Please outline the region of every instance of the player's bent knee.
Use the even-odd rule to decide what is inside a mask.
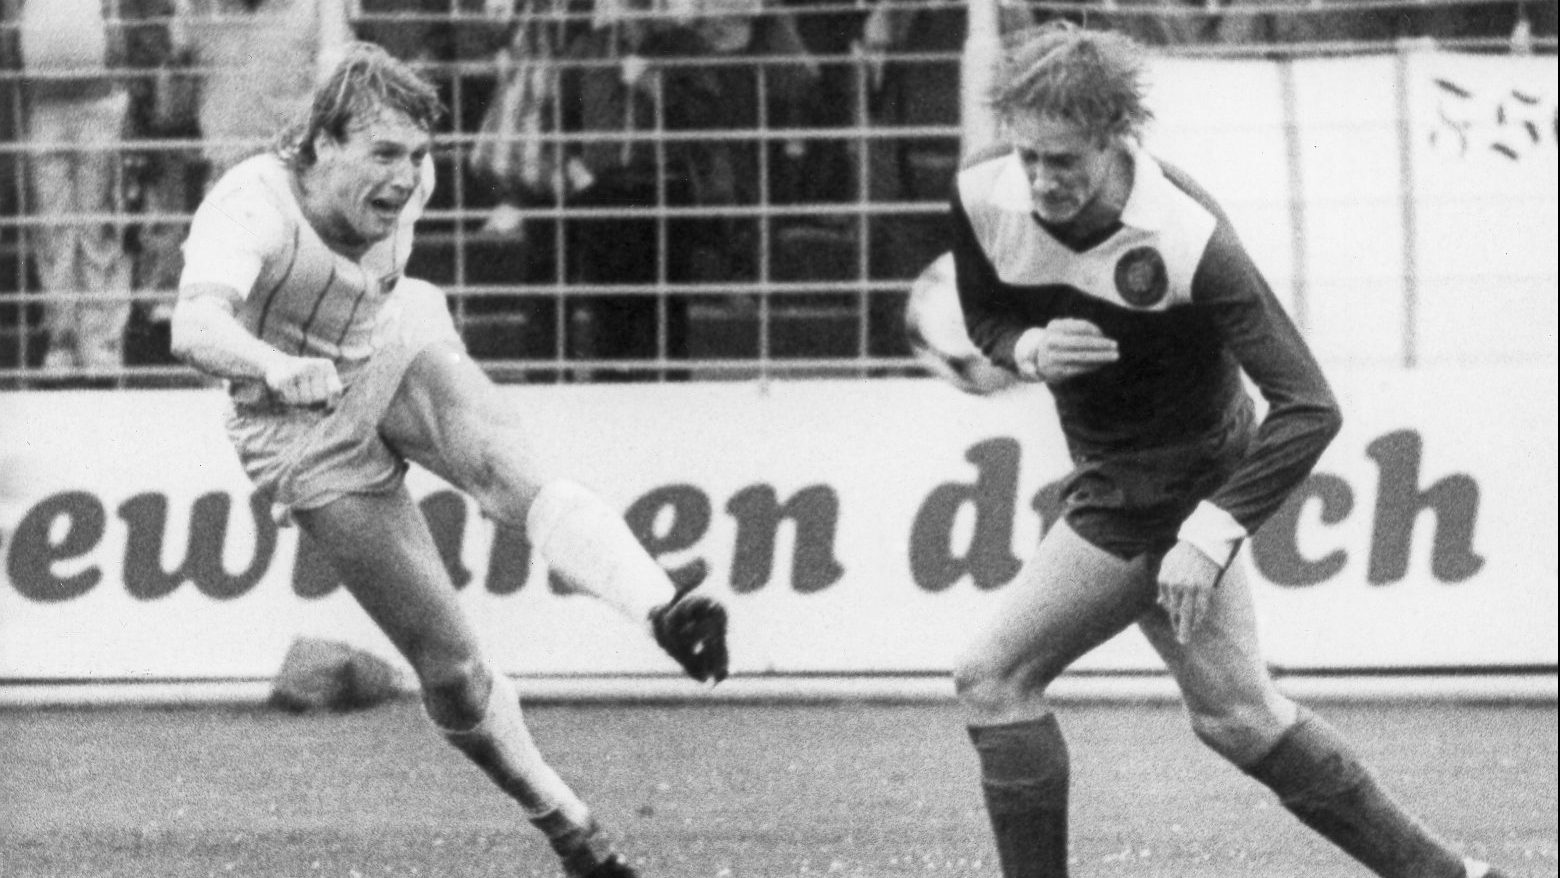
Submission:
[[[1023,710],[1030,702],[1038,701],[1043,692],[1043,685],[1032,684],[1012,669],[1006,668],[983,657],[973,656],[956,662],[953,673],[953,681],[957,698],[968,711],[978,716],[1003,717]]]
[[[485,714],[493,677],[478,658],[472,657],[460,661],[419,669],[425,707],[431,720],[444,729],[465,729],[477,725]]]
[[[1268,704],[1257,702],[1249,704],[1226,705],[1215,709],[1189,709],[1190,722],[1195,736],[1212,750],[1237,765],[1249,764],[1264,755],[1281,736],[1287,724]]]

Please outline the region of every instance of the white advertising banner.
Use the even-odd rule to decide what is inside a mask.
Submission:
[[[1283,67],[1268,61],[1158,58],[1151,69],[1151,104],[1157,113],[1145,136],[1145,145],[1155,155],[1185,171],[1218,201],[1240,234],[1244,246],[1286,306],[1292,307],[1294,262],[1291,170],[1285,128],[1287,122]]]
[[[1418,350],[1423,362],[1555,361],[1560,310],[1560,153],[1557,149],[1557,85],[1560,69],[1555,56],[1506,57],[1417,52],[1410,54],[1407,81],[1411,121]]]
[[[1479,55],[1437,51],[1428,47],[1366,57],[1296,59],[1288,62],[1159,58],[1152,67],[1150,101],[1157,115],[1146,140],[1152,151],[1185,169],[1223,205],[1247,248],[1324,362],[1356,365],[1553,363],[1560,309],[1560,157],[1557,153],[1556,57]]]
[[[732,608],[736,672],[893,673],[945,671],[974,626],[992,611],[1055,508],[1049,485],[1068,471],[1067,459],[1043,388],[992,399],[968,398],[933,380],[505,388],[505,394],[564,468],[611,500],[666,567],[701,565]],[[270,678],[294,635],[331,636],[388,654],[388,647],[291,528],[275,529],[252,498],[219,428],[221,401],[217,392],[0,393],[0,680],[189,680]],[[1552,372],[1509,369],[1357,372],[1334,376],[1348,421],[1313,477],[1250,546],[1269,660],[1290,670],[1556,667],[1556,408]],[[601,604],[549,582],[518,533],[494,528],[469,501],[416,470],[411,480],[465,603],[502,668],[513,673],[560,675],[670,673],[676,669],[634,627]],[[1157,659],[1133,631],[1080,661],[1079,670],[1158,670]]]

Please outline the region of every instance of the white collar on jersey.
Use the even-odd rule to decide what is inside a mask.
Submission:
[[[1133,188],[1119,218],[1122,223],[1146,231],[1160,231],[1168,211],[1168,200],[1173,191],[1158,162],[1146,150],[1133,145],[1128,147],[1134,166]],[[998,208],[1028,214],[1032,212],[1027,179],[1016,152],[1011,152],[1003,159],[1004,163],[993,191],[993,202]]]

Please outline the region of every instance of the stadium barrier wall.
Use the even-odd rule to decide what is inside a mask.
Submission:
[[[1042,386],[977,399],[925,378],[876,381],[509,387],[503,391],[563,466],[609,498],[667,567],[703,566],[710,587],[730,599],[736,674],[859,678],[943,674],[973,627],[991,612],[1056,509],[1055,483],[1070,466]],[[291,527],[278,529],[252,494],[220,430],[221,393],[212,391],[0,393],[0,680],[8,683],[266,681],[296,635],[327,636],[389,656],[389,647]],[[1349,370],[1335,375],[1347,423],[1309,481],[1249,545],[1267,656],[1283,671],[1338,675],[1427,672],[1553,675],[1557,662],[1557,424],[1553,374],[1539,368]],[[493,528],[469,500],[416,469],[409,481],[435,531],[448,569],[501,668],[554,682],[671,674],[670,662],[614,611],[547,578],[519,533]],[[1159,663],[1139,635],[1129,631],[1078,662],[1079,673],[1110,676],[1158,671]]]

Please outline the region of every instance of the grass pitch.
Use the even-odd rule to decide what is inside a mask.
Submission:
[[[552,855],[508,800],[430,730],[414,701],[404,701],[359,714],[296,717],[254,708],[0,710],[0,875],[6,878],[402,876],[554,878]],[[952,704],[689,704],[685,705],[533,704],[526,712],[543,750],[593,806],[648,878],[884,878],[997,876],[971,748]],[[1059,711],[1073,752],[1074,875],[1122,878],[1347,878],[1368,873],[1292,821],[1267,792],[1200,746],[1175,705],[1072,704]],[[1528,878],[1557,877],[1557,713],[1554,705],[1426,704],[1320,704],[1317,709],[1354,740],[1389,786],[1454,843]]]

